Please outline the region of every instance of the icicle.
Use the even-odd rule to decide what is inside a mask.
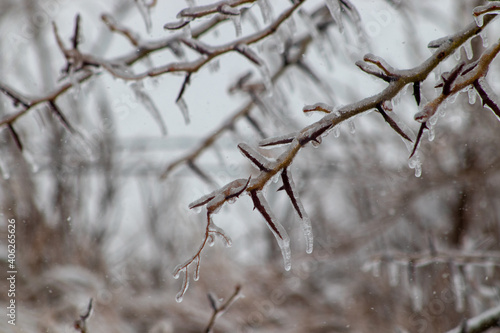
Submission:
[[[268,203],[263,194],[259,191],[254,191],[250,193],[255,207],[262,215],[265,219],[269,228],[272,232],[275,237],[280,248],[282,253],[284,264],[285,270],[288,271],[291,269],[291,258],[290,241],[285,229],[278,221],[275,217],[270,208]]]
[[[145,0],[137,0],[135,1],[138,7],[140,13],[144,21],[146,28],[147,32],[150,33],[152,28],[152,24],[150,12],[150,9],[145,2]]]
[[[476,16],[477,15],[473,15],[473,17],[477,26],[480,27],[482,27],[484,22],[483,19],[484,19],[484,15],[480,15]]]
[[[473,105],[474,103],[475,105],[477,93],[475,89],[471,88],[467,90],[468,96],[469,104]]]
[[[485,267],[486,278],[493,277],[495,270],[495,264],[491,261],[487,261],[485,264],[484,269]]]
[[[390,262],[389,264],[388,262],[388,267],[389,281],[390,285],[394,287],[398,285],[399,283],[399,269],[398,265],[394,262]]]
[[[1,158],[0,159],[0,166],[3,179],[6,180],[10,179],[10,171],[8,167],[6,162]]]
[[[411,158],[409,159],[408,164],[410,168],[415,170],[415,175],[416,177],[420,177],[422,173],[421,161],[420,161],[418,153],[414,153],[416,154]]]
[[[272,14],[272,8],[268,0],[258,0],[258,2],[257,3],[260,9],[264,23],[268,24],[271,20],[273,15]]]
[[[356,131],[356,129],[354,121],[351,119],[350,118],[347,122],[349,128],[349,132],[354,135]]]
[[[458,268],[454,265],[453,264],[452,273],[453,286],[456,296],[455,308],[457,312],[463,312],[465,309],[465,283],[464,278],[462,274]]]
[[[377,260],[373,262],[372,271],[372,275],[377,278],[380,277],[381,269],[381,261],[379,260]]]
[[[412,303],[412,307],[414,311],[419,312],[422,310],[423,306],[423,294],[422,290],[418,285],[417,283],[413,282],[410,286],[411,297]]]
[[[461,54],[460,49],[458,49],[452,54],[454,55],[454,59],[457,61],[459,61],[461,57]]]
[[[428,140],[432,142],[434,140],[435,136],[435,126],[432,126],[432,125],[428,127],[428,133],[427,131],[428,136]]]
[[[27,163],[31,166],[31,170],[33,173],[37,173],[38,172],[40,168],[38,164],[33,156],[31,152],[30,152],[26,149],[23,150],[23,155]]]
[[[235,33],[236,37],[240,37],[242,34],[241,16],[239,15],[231,15],[230,18],[233,23],[235,29]]]
[[[464,43],[463,46],[464,49],[468,60],[471,60],[473,57],[473,51],[471,41],[471,39],[470,39]]]
[[[489,43],[487,38],[485,34],[483,33],[484,34],[480,34],[480,36],[482,40],[482,44],[484,48],[488,48],[489,47]]]
[[[342,33],[344,30],[344,28],[341,15],[341,9],[340,5],[339,0],[325,0],[326,4],[327,7],[330,12],[331,15],[335,22],[338,26],[340,32]]]
[[[161,116],[160,110],[158,109],[153,100],[144,90],[144,86],[142,82],[133,82],[130,86],[136,98],[145,108],[148,111],[159,127],[162,135],[165,136],[167,133],[167,129],[165,124]]]
[[[193,275],[193,279],[194,281],[198,281],[199,280],[200,264],[201,259],[200,256],[197,256],[193,261],[194,266],[195,264],[195,269]]]
[[[271,76],[270,71],[265,62],[262,63],[262,64],[258,66],[260,72],[262,77],[263,82],[267,92],[268,96],[271,96],[273,91],[273,85]]]
[[[183,283],[181,289],[177,294],[175,298],[176,302],[178,303],[182,302],[183,298],[183,297],[189,286],[189,278],[186,271],[183,279]]]
[[[311,223],[309,218],[298,196],[298,192],[290,172],[288,168],[285,168],[282,173],[281,177],[283,181],[283,187],[290,199],[294,208],[302,223],[303,231],[304,235],[306,239],[306,253],[310,254],[313,250],[313,236]]]
[[[187,104],[183,98],[180,98],[176,103],[180,110],[183,116],[186,125],[190,123],[190,118]]]

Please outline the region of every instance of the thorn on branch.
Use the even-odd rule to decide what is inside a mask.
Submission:
[[[52,111],[55,115],[61,122],[66,129],[67,130],[72,134],[77,134],[77,132],[68,121],[54,101],[49,101],[49,106]]]
[[[262,155],[254,149],[248,145],[244,143],[240,143],[238,147],[242,154],[249,159],[252,163],[254,165],[261,171],[270,172],[272,168],[269,166],[270,162]]]
[[[413,157],[421,140],[423,133],[424,129],[428,129],[426,122],[423,122],[420,127],[418,132],[416,140],[412,151],[409,157],[409,158]]]
[[[188,84],[190,84],[191,72],[187,73],[184,80],[178,95],[176,99],[176,103],[179,102],[179,101],[182,97]]]
[[[79,13],[78,13],[75,19],[75,23],[74,32],[73,36],[71,40],[72,42],[72,46],[75,51],[76,49],[77,51],[80,40],[80,25],[81,17]]]
[[[13,139],[16,145],[20,151],[23,151],[23,145],[19,137],[12,124],[8,123],[10,124],[7,124],[7,128]]]
[[[244,115],[244,117],[257,132],[261,138],[265,138],[266,136],[265,132],[262,129],[257,121],[248,113]]]
[[[93,306],[93,299],[91,298],[88,305],[87,312],[83,315],[81,315],[79,319],[74,322],[74,328],[78,330],[81,333],[87,333],[87,321],[89,318],[92,312]]]
[[[443,84],[442,93],[444,96],[448,96],[451,92],[451,87],[459,75],[461,71],[465,64],[466,63],[462,62],[455,66],[455,67],[449,74],[445,76],[444,74],[441,76],[443,80]]]
[[[202,42],[198,40],[190,38],[181,38],[180,41],[187,46],[192,49],[203,55],[210,55],[214,52],[213,51],[210,46],[209,46]]]
[[[497,103],[495,103],[491,97],[489,96],[493,94],[493,92],[487,83],[483,80],[477,80],[473,82],[473,85],[476,90],[480,96],[481,97],[483,106],[487,105],[494,113],[500,121],[500,109]]]
[[[294,132],[289,134],[281,136],[265,139],[259,142],[259,146],[262,147],[268,147],[279,146],[287,144],[289,144],[296,138],[298,134],[297,132]]]
[[[29,108],[30,104],[24,100],[26,99],[10,88],[6,86],[2,85],[0,85],[0,91],[2,92],[13,100],[13,104],[16,108],[20,103],[24,108]]]
[[[237,44],[234,46],[234,50],[245,56],[248,59],[254,63],[259,66],[263,66],[264,62],[257,54],[257,53],[252,50],[248,45],[239,43],[241,44]]]
[[[363,59],[363,61],[358,61],[355,63],[360,69],[369,74],[377,77],[387,82],[394,81],[401,76],[395,72],[398,72],[383,59],[372,54],[366,54]],[[378,69],[373,68],[369,64],[375,65]]]
[[[392,118],[388,116],[383,107],[382,104],[378,104],[377,107],[377,111],[381,114],[384,119],[391,127],[394,130],[402,137],[407,140],[411,142],[414,142],[408,136],[398,125]]]
[[[194,161],[190,160],[188,161],[187,162],[187,166],[197,175],[204,181],[208,184],[214,186],[216,186],[217,185],[215,181],[210,177],[196,165]]]
[[[421,100],[420,82],[421,81],[417,81],[413,83],[413,95],[414,95],[417,106],[419,106],[421,101]]]

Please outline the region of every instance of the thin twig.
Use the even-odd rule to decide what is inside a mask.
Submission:
[[[238,298],[241,290],[241,285],[236,285],[235,290],[232,295],[228,298],[226,302],[225,302],[219,306],[217,306],[216,302],[209,294],[209,300],[210,300],[213,311],[212,315],[206,328],[203,332],[208,333],[212,332],[216,319],[222,315]]]

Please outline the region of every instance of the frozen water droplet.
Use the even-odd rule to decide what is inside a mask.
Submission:
[[[174,270],[173,275],[174,279],[178,279],[181,273],[184,272],[185,268],[181,263],[179,266],[178,264]]]
[[[180,292],[178,292],[175,298],[175,299],[177,303],[181,303],[183,299],[184,294],[183,294],[181,290]]]
[[[67,220],[69,223],[72,219],[71,216],[67,217],[66,221]]]
[[[318,148],[320,145],[322,141],[322,138],[320,137],[315,138],[317,139],[311,140],[311,143],[314,148]]]
[[[242,34],[241,16],[239,15],[231,15],[230,18],[233,23],[235,30],[236,37],[240,37]]]
[[[197,214],[201,213],[202,209],[202,206],[200,206],[192,208],[193,211]]]
[[[340,136],[340,125],[336,125],[338,126],[334,126],[332,130],[333,134],[334,137],[337,138]]]
[[[350,119],[346,122],[348,123],[349,131],[351,134],[355,134],[356,130],[355,124],[353,120],[351,119]]]
[[[454,56],[455,60],[458,60],[456,61],[460,60],[461,56],[461,54],[460,49],[457,49],[454,53]]]

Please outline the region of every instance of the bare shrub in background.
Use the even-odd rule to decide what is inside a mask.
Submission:
[[[439,331],[482,332],[499,325],[500,210],[497,74],[500,46],[496,16],[500,7],[497,1],[425,2],[411,4],[395,1],[372,3],[342,0],[273,2],[265,0],[226,1],[167,5],[156,1],[117,1],[104,5],[48,1],[2,2],[2,52],[0,90],[2,94],[1,208],[3,221],[16,219],[18,323],[23,331],[137,332],[264,331],[319,332],[354,331]],[[438,40],[423,33],[436,17],[444,33]],[[394,27],[407,29],[403,45],[395,42],[402,35],[388,29]],[[172,277],[171,271],[183,280],[180,286]],[[233,248],[208,247],[220,242]],[[1,330],[14,329],[5,321]],[[205,212],[196,216],[188,208]],[[410,53],[401,60],[402,48]]]

